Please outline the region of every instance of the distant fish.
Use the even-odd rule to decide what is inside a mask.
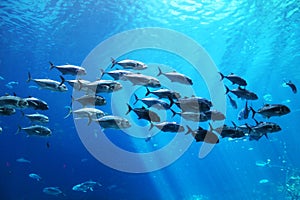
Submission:
[[[5,86],[10,89],[13,89],[15,87],[13,86],[19,85],[19,82],[15,81],[10,81],[12,82],[7,83]]]
[[[193,85],[193,83],[192,79],[183,74],[179,73],[175,71],[171,72],[165,72],[167,73],[162,72],[160,68],[158,67],[159,72],[157,76],[163,75],[173,82],[177,82],[180,83],[187,85]]]
[[[1,134],[3,130],[1,126],[0,128],[0,132]]]
[[[59,188],[60,187],[45,187],[43,190],[43,192],[50,195],[58,196],[60,195],[65,196],[67,195],[63,193]]]
[[[26,128],[19,127],[18,130],[16,134],[17,134],[22,130],[26,132],[28,136],[34,136],[32,135],[39,136],[50,136],[51,134],[51,130],[48,128],[44,126],[38,125],[32,125],[34,126],[24,127]]]
[[[229,94],[228,97],[230,101],[231,106],[235,109],[237,109],[237,104],[235,100],[233,99],[232,98]]]
[[[32,162],[22,157],[15,160],[18,162],[23,163],[30,163]]]
[[[91,181],[87,181],[76,185],[74,186],[73,186],[72,190],[75,191],[83,192],[87,192],[88,190],[93,191],[95,191],[93,190],[97,187],[95,186],[103,186],[99,183],[94,181],[89,180]]]
[[[0,80],[6,80],[1,76],[0,76]]]
[[[75,76],[78,75],[85,75],[87,74],[85,69],[83,67],[72,65],[66,64],[68,65],[55,66],[52,62],[48,62],[50,63],[50,70],[54,68],[58,69],[63,75],[67,75],[67,74]]]
[[[0,116],[8,116],[12,115],[16,113],[16,110],[14,108],[0,107]]]
[[[42,179],[39,175],[32,173],[28,175],[30,176],[29,177],[37,181],[40,181]]]
[[[261,184],[264,184],[269,182],[269,180],[267,179],[262,179],[258,182]]]
[[[295,93],[297,93],[297,89],[295,85],[295,84],[290,81],[289,81],[285,83],[287,85],[292,89],[293,93],[297,94]]]
[[[42,89],[47,89],[49,90],[63,92],[68,90],[65,84],[64,85],[65,79],[61,76],[60,75],[61,81],[62,82],[59,82],[54,80],[48,79],[32,79],[31,75],[32,74],[28,73],[28,77],[27,82],[33,81]]]
[[[269,165],[271,161],[270,159],[267,159],[267,161],[263,161],[259,160],[261,161],[256,161],[255,165],[256,163],[256,166],[262,167],[269,166]]]
[[[231,74],[226,76],[224,75],[220,72],[219,73],[221,77],[221,81],[222,80],[225,78],[232,82],[232,84],[238,84],[240,86],[246,86],[247,84],[246,80],[245,80],[242,78],[232,73]]]
[[[112,65],[111,68],[112,68],[116,65],[122,66],[125,69],[131,69],[138,70],[142,70],[147,68],[147,65],[139,61],[126,59],[125,60],[117,61],[115,59],[111,58]]]

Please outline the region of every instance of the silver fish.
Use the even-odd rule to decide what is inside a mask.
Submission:
[[[134,105],[139,101],[141,101],[148,106],[148,108],[153,106],[154,107],[158,109],[170,109],[171,105],[172,107],[173,102],[172,100],[170,104],[169,104],[162,100],[154,98],[151,98],[151,97],[139,99],[136,94],[134,94],[136,102],[135,100]]]
[[[75,120],[76,119],[79,119],[88,118],[89,120],[88,124],[90,124],[92,120],[95,120],[100,118],[104,116],[105,114],[104,112],[98,109],[94,108],[83,108],[73,111],[72,112],[72,108],[68,106],[65,107],[69,110],[69,111],[65,118],[69,117],[72,114],[70,113],[74,113],[76,116]]]
[[[123,70],[115,70],[106,72],[103,70],[101,70],[101,78],[106,74],[110,76],[115,80],[121,80],[119,79],[126,80],[126,78],[124,78],[125,73],[126,74],[128,74],[132,73],[131,71]]]
[[[32,162],[22,157],[15,160],[18,162],[23,163],[30,163]]]
[[[105,129],[107,128],[120,129],[125,129],[131,127],[131,126],[130,122],[126,119],[118,116],[107,115],[93,121],[100,123],[99,124],[100,126]]]
[[[67,74],[76,76],[77,75],[85,75],[87,74],[85,69],[83,67],[72,65],[66,64],[68,65],[55,66],[52,62],[48,62],[50,63],[50,70],[54,68],[58,69],[63,75],[67,75]]]
[[[87,84],[85,84],[85,88],[86,87],[91,91],[95,93],[106,92],[112,92],[117,91],[121,89],[122,89],[122,85],[119,82],[111,80],[98,80]]]
[[[251,106],[250,108],[252,112],[253,113],[252,118],[254,118],[255,114],[258,113],[262,115],[267,118],[269,118],[273,116],[280,116],[285,115],[289,113],[290,113],[290,109],[286,106],[282,104],[265,104],[264,106],[257,111],[255,111]]]
[[[24,117],[25,116],[30,120],[32,121],[30,122],[44,123],[48,123],[49,121],[49,120],[48,116],[41,114],[38,113],[34,114],[24,114],[23,112]]]
[[[16,110],[14,108],[0,107],[0,116],[7,116],[12,115],[16,113]]]
[[[42,179],[39,175],[32,173],[28,175],[29,177],[36,180],[36,181],[40,181]]]
[[[161,83],[160,82],[157,78],[150,76],[145,75],[138,73],[129,73],[131,74],[126,74],[122,77],[126,78],[126,80],[130,81],[134,86],[136,85],[140,85],[148,87],[152,87],[154,88],[161,87]]]
[[[42,89],[46,89],[54,91],[64,92],[68,90],[65,84],[64,85],[65,79],[61,76],[60,75],[61,81],[62,82],[59,82],[54,80],[48,79],[32,79],[31,75],[32,74],[28,73],[28,78],[27,82],[33,81]]]
[[[24,99],[20,97],[16,96],[8,95],[4,96],[1,96],[0,99],[0,107],[2,107],[14,109],[19,109],[28,107],[28,102]]]
[[[205,122],[209,120],[210,118],[202,112],[198,113],[200,112],[175,112],[175,111],[171,109],[172,114],[173,112],[173,118],[175,115],[179,115],[183,118],[190,121],[199,122]]]
[[[77,79],[75,80],[65,80],[65,82],[66,82],[72,87],[76,90],[80,90],[86,92],[88,91],[88,88],[85,86],[90,83],[92,83],[90,81],[81,79]]]
[[[162,70],[158,67],[159,72],[157,76],[163,75],[173,82],[176,82],[188,85],[193,85],[193,83],[192,79],[183,74],[176,72],[177,71],[169,72],[165,73],[161,71]]]
[[[40,136],[50,136],[51,134],[51,130],[48,128],[44,126],[38,125],[32,125],[34,126],[24,127],[26,128],[19,127],[17,133],[18,133],[22,130],[26,132],[28,136],[33,136],[31,135]]]
[[[50,195],[58,196],[60,195],[65,196],[67,195],[63,193],[59,188],[60,187],[45,187],[43,190],[43,192]]]
[[[98,186],[103,186],[99,183],[94,181],[88,181],[81,183],[74,186],[73,186],[72,190],[77,191],[83,192],[87,192],[88,190],[93,191],[94,191],[95,187]]]
[[[106,99],[104,97],[97,95],[85,95],[75,99],[72,96],[72,101],[76,101],[82,104],[82,106],[93,105],[97,106],[101,106],[106,104]]]
[[[27,106],[30,108],[32,108],[36,110],[47,110],[49,109],[48,104],[44,101],[35,97],[27,97],[29,98],[25,98],[23,99],[27,101],[29,105]]]
[[[226,94],[228,94],[230,92],[234,94],[239,98],[249,100],[257,100],[258,98],[258,97],[255,93],[248,90],[244,89],[240,87],[239,87],[236,89],[231,90],[226,86],[225,85],[226,90]]]
[[[142,70],[147,68],[147,65],[139,61],[126,59],[125,60],[117,61],[115,59],[111,58],[112,64],[111,68],[112,68],[116,65],[120,65],[121,66],[125,69],[131,69],[138,70]]]

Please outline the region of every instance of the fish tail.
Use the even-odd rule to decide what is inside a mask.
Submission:
[[[219,73],[221,77],[220,81],[222,81],[225,77],[221,72],[217,72]]]
[[[154,127],[153,123],[150,122],[150,126],[149,131]]]
[[[254,118],[253,119],[256,123],[257,126],[259,124],[257,120]]]
[[[127,103],[128,109],[128,110],[125,115],[126,115],[133,110],[131,106],[128,104]]]
[[[61,81],[62,82],[58,85],[60,86],[64,84],[65,80],[65,78],[64,77],[60,75]]]
[[[269,138],[266,132],[265,134],[264,134],[267,139],[269,139]]]
[[[171,107],[174,103],[173,99],[169,96],[168,97],[168,98],[170,102],[169,106]]]
[[[160,68],[161,67],[158,67],[159,73],[158,72],[157,76],[161,76],[159,75],[163,74]]]
[[[245,124],[249,131],[248,132],[249,135],[250,133],[252,130],[252,129],[246,122]]]
[[[112,64],[111,68],[113,68],[117,62],[116,61],[115,59],[111,57],[111,60]]]
[[[72,112],[72,108],[70,106],[66,106],[64,107],[68,109],[68,113],[64,118],[64,119],[68,118],[71,114]]]
[[[213,131],[214,129],[211,124],[212,123],[209,123],[210,131]]]
[[[232,125],[233,123],[234,128],[237,128],[237,124],[236,126],[235,122],[231,121]]]
[[[25,81],[28,83],[32,80],[30,72],[28,72],[28,79]]]
[[[88,124],[87,125],[89,126],[93,120],[92,119],[92,118],[91,114],[88,114]]]
[[[105,72],[101,67],[100,72],[100,79],[102,79],[103,75],[104,77]]]
[[[139,100],[139,99],[136,94],[134,94],[135,100],[136,101],[132,104],[135,105]]]
[[[55,66],[50,60],[49,62],[50,66],[50,70],[54,68],[55,68]]]
[[[256,112],[252,107],[251,105],[250,108],[252,112],[252,117],[254,120],[254,117],[256,113]]]
[[[173,117],[177,114],[179,114],[172,109],[170,109],[172,113],[172,117]]]
[[[186,135],[187,135],[193,132],[191,128],[187,125],[186,126],[188,130],[185,134]]]
[[[148,96],[151,92],[147,86],[146,88],[147,92],[146,92],[145,96]]]
[[[225,94],[227,94],[231,91],[230,90],[225,84],[226,92]]]
[[[20,127],[19,125],[18,128],[15,134],[15,135],[19,134],[22,129],[21,125]]]

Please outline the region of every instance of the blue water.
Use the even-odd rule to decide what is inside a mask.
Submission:
[[[15,134],[19,126],[29,126],[29,121],[22,117],[20,110],[13,116],[0,116],[0,125],[3,129],[0,139],[0,197],[5,200],[34,199],[152,199],[182,199],[186,200],[211,199],[293,199],[285,186],[291,176],[299,176],[300,161],[299,136],[297,124],[300,118],[299,93],[293,94],[290,88],[281,86],[284,80],[291,80],[300,87],[300,21],[299,4],[298,0],[290,1],[202,1],[128,1],[16,1],[10,0],[0,2],[0,77],[0,95],[16,93],[20,97],[35,96],[48,102],[50,110],[40,112],[49,116],[51,122],[47,125],[54,133],[49,138],[27,137],[25,133]],[[257,141],[220,139],[220,141],[205,158],[199,160],[198,153],[202,143],[193,142],[187,151],[176,161],[170,165],[157,171],[146,173],[126,173],[111,168],[101,163],[91,155],[82,143],[78,134],[72,117],[64,119],[67,111],[64,107],[70,105],[72,88],[68,86],[69,91],[64,93],[36,89],[33,83],[26,83],[28,70],[36,78],[48,78],[59,80],[60,73],[55,69],[50,72],[48,61],[60,64],[70,63],[76,65],[81,65],[90,52],[100,43],[121,32],[144,27],[155,27],[171,29],[179,32],[194,40],[206,50],[219,70],[225,74],[233,72],[245,78],[248,83],[247,89],[254,91],[258,94],[260,100],[249,102],[256,110],[265,103],[285,103],[292,111],[286,116],[271,118],[271,121],[280,124],[282,131],[270,134],[268,140],[264,137]],[[132,151],[145,152],[162,148],[171,136],[162,134],[156,136],[147,144],[142,138],[133,138],[116,131],[105,133],[115,144]],[[146,63],[159,63],[167,65],[185,64],[186,62],[164,52],[152,52],[146,49],[120,57],[140,60]],[[85,193],[71,190],[73,186],[88,180],[98,181],[102,186]],[[232,120],[237,121],[238,111],[243,108],[245,101],[237,100],[238,110],[232,109],[227,101],[226,125]],[[43,193],[43,187],[59,187],[66,195],[55,196]],[[29,178],[29,173],[35,173],[43,177],[41,182]],[[292,191],[300,193],[300,183],[294,185]],[[270,166],[260,166],[257,162],[265,162],[271,159]],[[25,158],[32,163],[16,162],[17,158]],[[207,97],[207,90],[204,85],[202,93],[197,94]],[[19,82],[9,87],[5,85],[12,81]],[[180,72],[193,76],[191,71],[186,70]],[[125,102],[119,99],[120,106],[126,106]],[[253,120],[249,119],[243,122],[254,124]],[[110,111],[110,107],[103,107],[106,112]],[[182,70],[181,66],[174,66],[175,69]],[[223,82],[233,88],[228,81]],[[35,110],[25,110],[27,114]],[[258,116],[257,120],[267,120]],[[48,141],[50,147],[45,146]]]

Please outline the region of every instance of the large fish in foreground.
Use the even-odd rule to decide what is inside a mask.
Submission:
[[[86,70],[82,67],[68,64],[66,65],[57,66],[55,65],[51,62],[49,62],[50,64],[50,70],[54,68],[58,69],[63,75],[67,75],[67,74],[75,76],[78,75],[86,75]]]
[[[280,126],[275,123],[271,122],[257,122],[257,125],[252,127],[248,126],[249,130],[250,130],[249,135],[249,139],[252,140],[259,140],[262,136],[266,136],[268,139],[268,133],[272,133],[277,132],[282,130]]]
[[[158,67],[159,72],[157,76],[163,75],[173,82],[177,82],[180,83],[187,85],[193,85],[193,83],[192,79],[183,74],[179,73],[175,71],[171,72],[165,72],[167,73],[162,72],[160,68]]]
[[[267,118],[269,118],[273,116],[280,116],[285,115],[289,113],[290,113],[290,109],[286,106],[282,104],[265,104],[264,106],[257,111],[255,111],[251,106],[250,108],[253,114],[252,117],[253,119],[256,113],[257,113],[262,115]]]
[[[64,92],[68,90],[65,84],[64,85],[65,79],[61,76],[60,75],[61,81],[62,82],[54,81],[56,80],[46,79],[32,79],[31,75],[32,74],[28,73],[28,78],[27,82],[33,81],[42,89],[47,89],[53,91],[55,91]]]
[[[297,93],[297,89],[295,84],[293,83],[291,82],[293,81],[289,81],[284,84],[288,85],[292,90],[294,94],[295,93],[296,94]]]
[[[127,80],[131,82],[134,86],[137,85],[141,85],[143,86],[156,88],[161,87],[161,83],[160,82],[157,78],[150,76],[145,75],[138,73],[131,73],[129,74],[124,74],[123,77]]]
[[[86,105],[102,106],[107,104],[105,103],[107,103],[105,98],[101,96],[97,95],[84,95],[80,97],[75,99],[75,98],[72,97],[72,102],[75,101],[79,102],[84,107],[88,106]]]
[[[247,83],[245,79],[241,78],[241,77],[236,75],[233,73],[230,74],[226,76],[224,75],[220,72],[219,73],[221,77],[221,81],[222,80],[225,78],[232,82],[232,84],[238,84],[240,86],[247,86]]]

